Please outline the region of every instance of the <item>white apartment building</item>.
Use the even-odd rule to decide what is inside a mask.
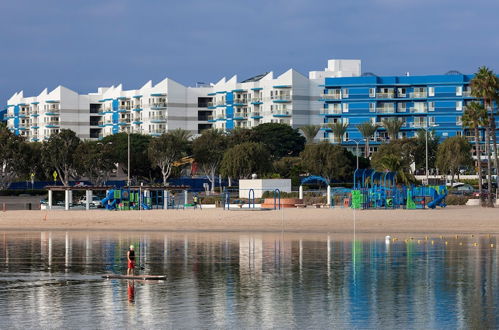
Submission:
[[[351,77],[360,75],[360,60],[329,60],[327,68],[323,71],[311,71],[308,78],[292,69],[275,77],[273,71],[238,82],[237,75],[228,80],[224,77],[214,85],[199,87],[188,87],[168,78],[154,85],[150,80],[138,90],[124,90],[122,85],[98,88],[97,93],[79,94],[61,85],[50,92],[46,89],[37,96],[25,97],[22,91],[15,94],[8,100],[6,118],[9,129],[31,141],[43,141],[61,129],[71,129],[82,139],[98,139],[115,133],[128,131],[156,136],[179,127],[195,134],[212,127],[228,130],[238,127],[253,127],[263,123],[275,122],[288,124],[295,128],[305,125],[322,123],[319,115],[323,102],[319,101],[326,77]]]

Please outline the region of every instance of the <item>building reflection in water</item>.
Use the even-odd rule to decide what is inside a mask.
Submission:
[[[249,327],[320,327],[326,324],[341,327],[393,327],[415,324],[419,327],[498,328],[499,300],[497,246],[495,237],[417,237],[385,242],[384,238],[355,240],[328,234],[321,235],[250,233],[235,234],[219,233],[204,234],[200,233],[144,233],[137,235],[130,233],[107,234],[99,233],[51,232],[11,233],[5,232],[0,247],[0,274],[40,273],[55,277],[64,274],[64,284],[54,288],[51,281],[27,288],[28,293],[21,290],[9,291],[10,282],[0,282],[0,289],[9,293],[0,295],[0,303],[7,311],[19,301],[25,302],[27,310],[41,312],[56,308],[63,314],[73,303],[92,313],[103,313],[102,322],[114,322],[113,314],[123,301],[139,305],[140,309],[132,308],[137,317],[159,314],[173,321],[179,314],[189,319],[185,327],[225,327],[242,322]],[[79,277],[111,272],[126,273],[126,252],[130,244],[136,244],[138,263],[149,274],[167,274],[167,281],[158,283],[123,281],[85,281]],[[28,312],[27,317],[42,317]],[[68,300],[69,293],[74,300]]]

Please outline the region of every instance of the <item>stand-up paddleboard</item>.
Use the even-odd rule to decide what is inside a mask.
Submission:
[[[107,275],[102,275],[102,278],[109,279],[116,279],[135,280],[166,280],[166,276],[164,275],[130,275],[110,274],[105,274]]]

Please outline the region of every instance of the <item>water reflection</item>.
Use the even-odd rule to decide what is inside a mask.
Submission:
[[[346,237],[330,235],[272,234],[246,233],[238,234],[164,233],[160,234],[47,232],[3,232],[0,249],[0,328],[29,326],[37,323],[42,327],[88,327],[121,326],[193,328],[245,326],[282,328],[365,327],[476,327],[498,328],[498,269],[496,237],[403,237],[388,241],[366,237],[355,242]],[[126,252],[130,244],[137,246],[137,272],[167,275],[167,280],[158,282],[103,280],[99,276],[106,273],[126,274]]]

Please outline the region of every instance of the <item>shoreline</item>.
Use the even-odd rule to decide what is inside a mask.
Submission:
[[[81,211],[46,210],[0,212],[0,231],[42,231],[46,230],[63,231],[89,231],[190,232],[235,232],[251,232],[274,233],[278,232],[295,233],[316,233],[347,234],[353,233],[353,219],[355,214],[356,234],[378,234],[411,233],[426,234],[437,233],[442,234],[446,233],[499,234],[499,210],[475,207],[450,206],[444,209],[424,210],[356,210],[339,208],[329,209],[286,209],[273,211],[255,211],[237,210],[225,211],[221,209],[187,210],[112,211],[99,210]]]

